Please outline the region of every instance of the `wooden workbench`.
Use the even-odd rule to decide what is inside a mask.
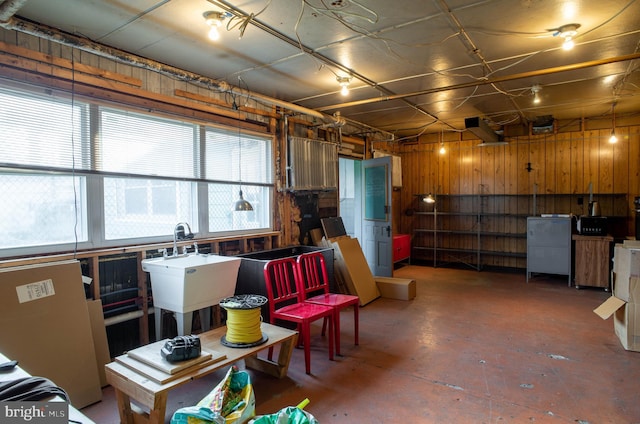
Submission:
[[[169,391],[175,388],[244,359],[247,367],[264,372],[282,379],[287,373],[289,362],[297,340],[297,332],[262,322],[261,329],[263,336],[269,337],[266,342],[258,346],[247,348],[232,348],[224,346],[220,342],[221,337],[226,334],[226,327],[220,327],[199,335],[203,350],[213,351],[227,355],[224,359],[212,363],[206,362],[200,365],[194,365],[191,372],[181,373],[179,377],[163,384],[158,383],[117,360],[106,365],[106,379],[113,387],[115,391],[121,422],[130,424],[142,422],[161,424],[165,422],[166,406]],[[257,356],[258,352],[279,344],[280,348],[277,363]],[[132,408],[131,399],[150,409],[149,413]]]

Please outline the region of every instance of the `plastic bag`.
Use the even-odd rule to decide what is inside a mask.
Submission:
[[[206,396],[194,407],[179,408],[172,417],[171,424],[200,424],[211,423],[242,424],[255,416],[255,396],[249,374],[245,371],[239,371],[237,367],[233,366],[228,371],[226,375],[210,393]]]
[[[249,421],[249,424],[319,424],[313,415],[303,410],[304,406],[310,402],[306,399],[297,406],[290,406],[283,409],[274,414],[259,416]]]

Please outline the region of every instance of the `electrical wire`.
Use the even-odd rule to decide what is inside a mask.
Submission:
[[[253,309],[227,309],[227,318],[226,323],[227,327],[226,336],[226,340],[231,343],[244,344],[254,343],[262,339],[261,324],[261,308],[255,308]]]
[[[75,169],[76,168],[75,157],[75,80],[75,58],[74,49],[71,50],[71,74],[72,78],[71,85],[71,141],[72,171],[71,175],[74,199],[74,238],[73,257],[76,259],[78,248],[78,224],[79,226],[78,217],[79,213],[78,198]]]

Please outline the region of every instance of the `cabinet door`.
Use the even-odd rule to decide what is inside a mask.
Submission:
[[[527,223],[527,272],[537,272],[555,274],[571,274],[571,222],[570,218],[528,218]]]

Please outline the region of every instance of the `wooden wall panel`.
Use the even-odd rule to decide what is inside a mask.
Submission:
[[[609,142],[610,132],[609,128],[604,130],[599,130],[598,145],[598,193],[613,193],[613,161],[614,145]]]
[[[585,185],[584,180],[584,168],[582,165],[584,158],[584,136],[582,132],[578,133],[571,133],[570,150],[570,193],[584,193],[584,189]]]
[[[472,142],[468,141],[462,141],[460,144],[460,148],[461,172],[459,177],[460,181],[460,190],[459,194],[473,194],[474,176],[474,161],[473,152],[471,146]]]
[[[629,160],[628,173],[629,185],[628,189],[629,197],[628,195],[629,210],[634,211],[634,197],[640,196],[640,126],[629,127],[629,136],[628,140],[629,150]],[[636,230],[634,217],[635,213],[631,212],[631,216],[629,225],[630,229],[629,234],[635,235]]]
[[[542,141],[544,152],[544,168],[541,193],[552,194],[557,193],[556,184],[557,170],[558,166],[557,161],[557,153],[558,145],[555,134],[545,134]]]
[[[444,176],[448,182],[449,191],[446,191],[446,193],[460,193],[460,181],[461,159],[461,151],[459,143],[451,143],[448,147],[449,161],[449,175]]]
[[[587,192],[590,183],[592,184],[593,192],[600,192],[599,179],[599,156],[600,154],[599,149],[600,145],[599,140],[599,130],[585,131],[584,150],[584,160],[583,164],[584,168],[585,184],[584,192]]]
[[[630,177],[630,165],[632,156],[630,154],[629,131],[628,127],[617,129],[616,133],[621,141],[613,145],[612,146],[612,162],[613,172],[612,181],[613,185],[612,190],[613,193],[627,193],[629,189]]]
[[[556,169],[555,182],[556,186],[555,193],[570,193],[571,181],[571,134],[569,133],[556,134]]]
[[[610,129],[521,136],[512,138],[506,146],[477,147],[478,140],[467,140],[447,143],[447,158],[439,157],[435,148],[433,153],[424,152],[423,160],[431,161],[431,167],[438,167],[437,173],[429,169],[422,171],[426,187],[441,186],[451,195],[462,195],[458,199],[450,198],[446,207],[450,210],[473,211],[481,207],[484,212],[498,213],[503,216],[484,216],[480,223],[481,232],[510,233],[509,237],[485,235],[482,239],[482,250],[499,250],[502,255],[486,255],[481,258],[484,265],[524,268],[527,260],[521,254],[526,251],[526,215],[545,213],[586,213],[589,183],[593,183],[594,198],[602,202],[601,206],[627,216],[627,232],[634,235],[633,197],[640,196],[640,125],[616,128],[620,140],[615,146],[608,143]],[[460,249],[473,249],[474,236],[467,236],[440,234],[441,245]],[[477,226],[473,217],[449,218],[449,225],[465,230],[474,230]],[[626,193],[628,204],[626,211],[617,206],[618,200],[610,196],[615,193]],[[533,192],[537,184],[537,211],[533,211]],[[584,203],[582,207],[577,204],[581,196]],[[490,196],[478,198],[479,192]],[[404,175],[409,180],[416,176]],[[439,224],[446,226],[444,218]],[[532,170],[526,170],[529,162]],[[472,206],[471,201],[480,202]]]

